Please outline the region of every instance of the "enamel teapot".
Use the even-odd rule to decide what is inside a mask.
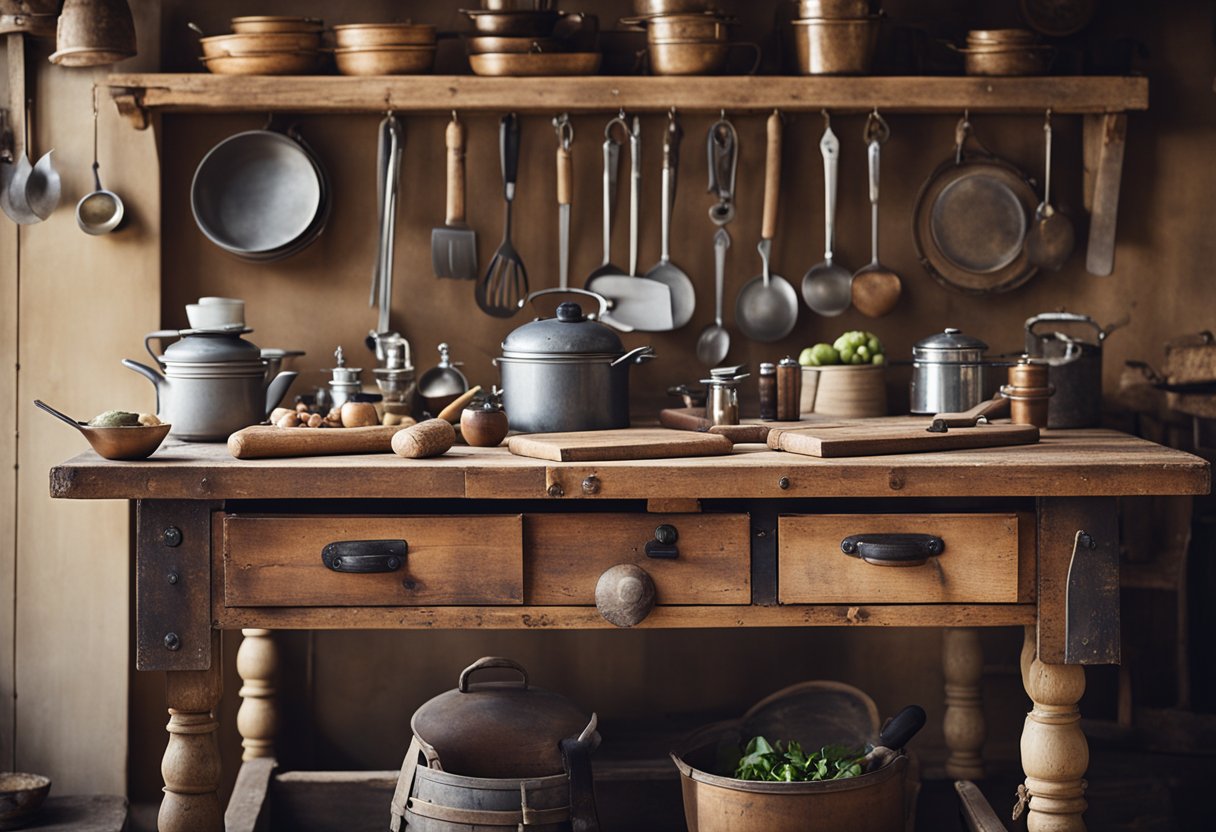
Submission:
[[[157,414],[161,421],[172,424],[171,436],[189,441],[224,441],[236,430],[265,421],[287,392],[297,373],[292,371],[271,372],[279,363],[266,358],[257,346],[240,336],[253,331],[240,325],[208,330],[159,330],[144,336],[145,347],[161,371],[129,359],[123,359],[123,365],[145,376],[155,385],[157,393]],[[159,355],[152,348],[151,341],[178,338]]]

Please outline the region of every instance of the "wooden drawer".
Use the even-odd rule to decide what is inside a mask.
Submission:
[[[228,515],[223,520],[224,605],[229,606],[367,606],[500,605],[523,603],[522,516],[276,516]],[[361,574],[333,571],[322,562],[322,549],[330,543],[367,540],[405,541],[407,550],[400,567],[393,571]]]
[[[747,514],[529,514],[523,519],[526,558],[525,581],[527,603],[534,605],[595,605],[595,588],[601,574],[616,564],[633,563],[647,571],[655,583],[657,605],[725,605],[748,604],[751,600],[750,573],[750,520]],[[644,547],[655,538],[656,528],[665,523],[676,528],[678,534],[676,559],[649,558]]]
[[[1034,537],[1033,520],[1028,514],[989,514],[867,515],[869,514],[784,516],[778,521],[778,596],[780,603],[832,604],[893,603],[1015,603],[1025,600],[1034,576],[1019,575],[1020,561],[1033,570]],[[892,534],[897,533],[932,534],[941,538],[945,549],[919,566],[878,566],[845,554],[841,548],[842,539],[855,534]]]

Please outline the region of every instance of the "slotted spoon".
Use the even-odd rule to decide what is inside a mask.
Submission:
[[[526,269],[511,240],[512,222],[512,205],[515,194],[519,152],[519,126],[517,116],[513,113],[503,117],[500,124],[500,157],[503,175],[505,208],[505,221],[504,236],[484,275],[476,284],[475,297],[478,306],[488,315],[505,318],[514,316],[529,292]]]

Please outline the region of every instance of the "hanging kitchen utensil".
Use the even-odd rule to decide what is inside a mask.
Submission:
[[[391,110],[382,123],[381,132],[385,139],[386,157],[385,177],[383,185],[383,219],[381,227],[377,334],[389,333],[392,327],[390,322],[393,290],[395,227],[403,137],[401,125]]]
[[[29,110],[27,102],[23,124],[23,142],[20,154],[12,166],[7,185],[0,197],[0,207],[16,223],[25,225],[37,223],[42,219],[30,206],[27,198],[28,184],[33,172],[33,167],[29,160]]]
[[[836,316],[847,310],[852,301],[852,272],[833,261],[834,225],[836,208],[839,149],[839,142],[830,125],[830,116],[824,110],[825,130],[819,145],[824,164],[825,224],[825,250],[824,261],[810,268],[804,276],[801,285],[801,293],[804,301],[811,310],[823,316]]]
[[[43,154],[30,172],[25,185],[25,201],[39,220],[46,220],[58,206],[61,198],[61,178],[52,161],[53,149]],[[27,101],[25,125],[27,150],[29,145],[30,125],[30,107],[33,102]]]
[[[622,112],[606,125],[603,149],[603,232],[604,254],[602,264],[591,273],[585,285],[587,290],[607,299],[611,307],[610,311],[599,318],[602,322],[622,331],[666,331],[673,328],[673,311],[672,292],[664,282],[626,275],[622,269],[611,262],[611,233],[612,209],[616,196],[621,142],[614,137],[613,130],[619,126],[632,141],[633,134]]]
[[[557,184],[557,200],[559,208],[559,287],[567,290],[569,282],[569,241],[573,183],[571,148],[574,136],[574,129],[567,113],[553,120],[558,139],[556,180]]]
[[[671,328],[681,328],[689,322],[695,310],[696,299],[694,286],[686,273],[672,262],[670,252],[670,227],[677,189],[679,150],[683,135],[674,107],[669,113],[668,125],[664,140],[662,194],[661,259],[646,272],[645,278],[666,285],[670,291],[670,303],[672,322]]]
[[[133,19],[127,0],[66,0],[57,22],[56,50],[48,59],[53,63],[67,67],[88,67],[108,65],[133,56],[137,53],[136,33]]]
[[[125,212],[124,204],[117,194],[102,187],[99,176],[98,150],[98,121],[99,111],[97,99],[97,89],[96,84],[93,89],[93,162],[92,167],[95,185],[95,190],[81,198],[76,207],[76,220],[81,230],[88,234],[96,236],[106,234],[116,229],[121,222]]]
[[[478,277],[476,232],[466,223],[465,154],[465,135],[464,130],[453,110],[452,119],[445,130],[447,190],[445,224],[432,229],[432,265],[435,276],[468,280],[474,280]]]
[[[735,208],[733,203],[738,154],[736,130],[723,114],[711,127],[707,136],[707,152],[709,172],[709,184],[708,191],[717,195],[718,201],[708,209],[711,221],[718,227],[713,239],[715,263],[715,321],[704,328],[698,338],[695,355],[701,362],[712,367],[721,363],[729,352],[730,335],[723,325],[722,308],[724,291],[726,255],[732,241],[725,227],[734,218]]]
[[[782,276],[772,273],[770,263],[772,240],[775,235],[781,173],[781,115],[775,110],[767,121],[767,150],[761,239],[757,246],[762,262],[762,274],[751,279],[740,291],[736,300],[736,321],[742,333],[752,340],[769,343],[782,339],[792,331],[797,320],[798,308],[797,296],[791,284]]]
[[[1059,271],[1071,254],[1075,245],[1075,234],[1073,224],[1067,216],[1056,211],[1050,201],[1052,143],[1051,110],[1047,109],[1044,125],[1045,143],[1045,159],[1043,200],[1037,208],[1025,244],[1029,261],[1033,265],[1053,271]]]
[[[1020,169],[990,153],[973,133],[967,114],[956,126],[954,154],[936,169],[920,190],[913,216],[913,235],[918,257],[927,271],[941,284],[968,293],[1000,293],[1019,287],[1038,271],[1030,261],[1024,247],[1028,221],[1039,201],[1032,185]],[[967,152],[967,141],[974,141],[980,149]]]
[[[871,225],[872,261],[857,271],[852,279],[852,303],[857,310],[870,317],[879,317],[889,313],[898,301],[902,290],[902,283],[899,275],[879,262],[879,188],[880,146],[889,138],[889,127],[875,109],[867,120],[865,131],[868,155],[869,189],[871,208]]]
[[[519,127],[517,115],[512,113],[503,117],[500,123],[500,159],[503,177],[505,208],[504,236],[484,275],[476,284],[475,297],[478,306],[488,315],[505,318],[514,316],[529,291],[526,269],[511,240],[512,220],[512,205],[515,195],[519,153]]]
[[[1099,277],[1112,274],[1115,252],[1117,213],[1126,135],[1126,113],[1107,113],[1100,116],[1085,116],[1094,120],[1091,128],[1100,134],[1097,151],[1097,168],[1094,176],[1086,259],[1086,272]]]
[[[207,152],[195,171],[191,186],[191,209],[198,228],[212,242],[226,251],[248,261],[267,262],[291,256],[313,242],[323,230],[329,215],[332,192],[324,170],[310,148],[293,129],[286,134],[268,129],[241,132],[223,140]]]

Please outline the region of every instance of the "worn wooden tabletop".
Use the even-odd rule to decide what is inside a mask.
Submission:
[[[491,449],[457,446],[441,457],[425,460],[401,459],[392,454],[241,461],[231,457],[224,444],[165,443],[148,461],[113,463],[87,451],[50,470],[51,496],[78,499],[198,499],[203,500],[316,498],[641,499],[672,498],[1106,496],[1208,493],[1211,473],[1204,459],[1111,430],[1044,431],[1040,443],[1025,446],[834,459],[825,459],[772,451],[761,445],[738,445],[730,455],[700,458],[564,463],[514,456],[503,447]],[[582,485],[591,474],[596,478],[593,493]]]

